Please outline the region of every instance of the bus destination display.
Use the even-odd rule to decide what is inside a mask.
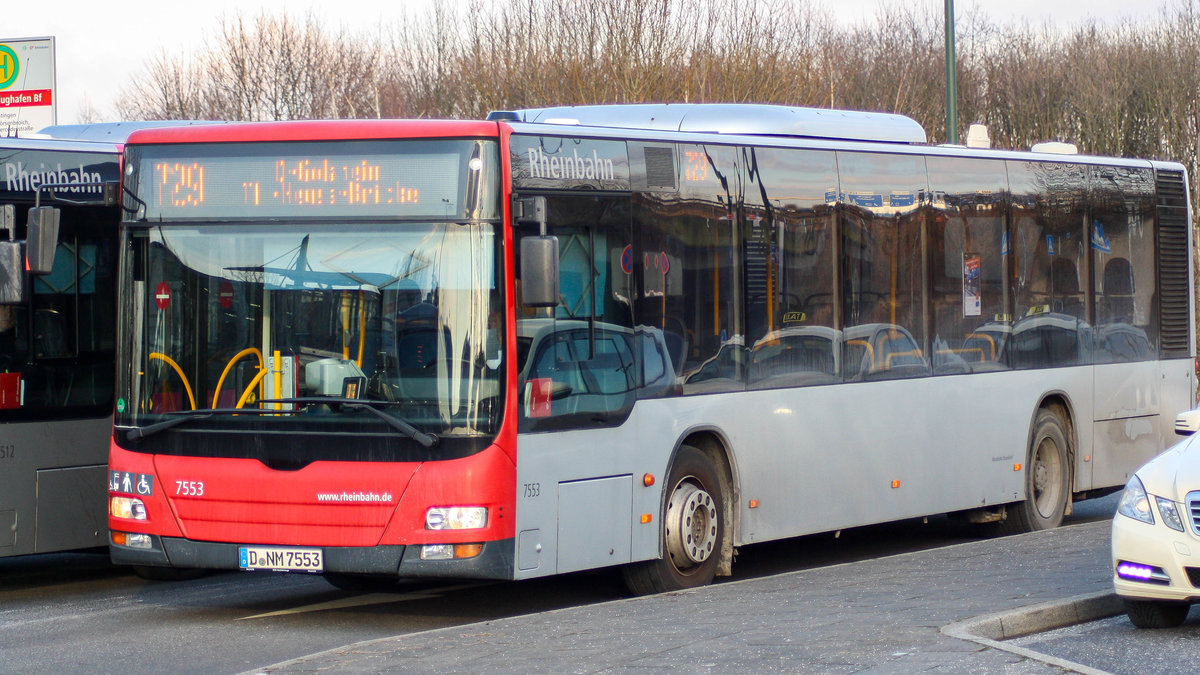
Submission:
[[[146,158],[141,168],[139,197],[146,203],[147,219],[203,219],[322,216],[453,217],[459,213],[459,193],[465,163],[458,152],[349,155],[233,156]]]

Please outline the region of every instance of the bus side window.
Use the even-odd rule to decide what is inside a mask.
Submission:
[[[922,201],[928,192],[925,158],[875,153],[838,152],[840,189],[846,195],[839,202],[842,257],[842,313],[847,344],[856,339],[867,339],[875,353],[872,362],[859,374],[874,379],[916,377],[930,374],[920,345],[924,344],[925,330],[922,313],[923,268],[921,243],[925,217]],[[913,343],[915,349],[894,349],[879,336],[903,332]],[[853,364],[847,360],[846,379],[854,379]]]
[[[529,354],[528,363],[521,363],[522,429],[531,431],[618,424],[627,416],[641,381],[641,360],[635,356],[635,330],[631,327],[630,278],[620,263],[622,253],[630,238],[629,198],[580,195],[552,195],[546,199],[546,233],[558,239],[559,303],[551,308],[531,308],[523,306],[518,278],[516,312],[519,359],[522,352]],[[519,254],[521,238],[538,235],[539,228],[518,222],[514,250]]]

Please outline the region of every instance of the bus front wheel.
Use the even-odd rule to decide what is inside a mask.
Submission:
[[[666,498],[659,521],[662,555],[660,559],[631,564],[622,569],[626,584],[633,593],[642,595],[707,585],[714,578],[721,555],[721,545],[724,535],[725,498],[717,470],[707,455],[695,447],[683,445],[676,456],[668,477]]]
[[[1025,497],[1023,501],[1009,506],[1006,519],[999,524],[1002,534],[1011,534],[1056,528],[1062,522],[1070,495],[1070,457],[1066,426],[1059,414],[1050,409],[1041,409],[1035,420],[1034,429],[1025,468]]]

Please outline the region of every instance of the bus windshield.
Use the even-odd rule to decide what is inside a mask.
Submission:
[[[466,438],[494,433],[497,423],[501,355],[496,268],[497,236],[488,223],[418,223],[358,225],[240,225],[236,237],[223,225],[177,225],[128,228],[122,325],[131,328],[132,339],[122,340],[116,425],[142,429],[175,418],[195,418],[194,423],[172,422],[169,427],[192,431],[235,428],[322,433],[364,433],[405,438],[390,422],[396,419],[426,434]]]

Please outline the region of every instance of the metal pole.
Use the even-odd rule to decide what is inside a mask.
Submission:
[[[955,40],[954,17],[954,0],[945,0],[945,52],[946,74],[946,142],[950,144],[958,144],[957,100]]]

